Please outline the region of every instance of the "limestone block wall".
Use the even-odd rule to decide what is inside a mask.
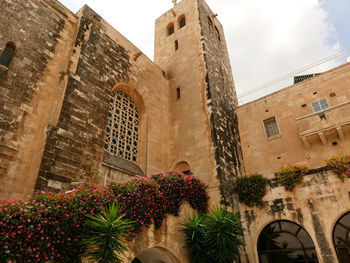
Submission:
[[[67,87],[58,124],[50,130],[37,182],[36,189],[42,189],[59,190],[66,189],[75,184],[91,182],[103,183],[111,180],[128,179],[128,173],[124,173],[112,165],[104,165],[104,142],[108,111],[112,90],[121,89],[129,93],[142,109],[141,118],[141,131],[139,160],[137,164],[144,174],[161,171],[166,168],[166,159],[162,158],[165,154],[167,138],[166,134],[168,105],[167,100],[168,83],[162,74],[162,70],[153,63],[134,46],[87,6],[78,12],[79,22],[79,27],[72,57]]]
[[[201,36],[206,75],[205,76],[206,87],[205,92],[211,131],[211,139],[214,145],[215,158],[217,174],[220,184],[221,202],[227,205],[234,205],[232,192],[232,188],[234,177],[244,174],[240,137],[236,112],[237,101],[228,53],[223,28],[218,19],[203,0],[198,0],[198,7],[199,17],[201,28]]]
[[[155,63],[161,66],[170,82],[169,93],[169,111],[168,115],[169,121],[168,131],[169,137],[169,148],[167,157],[169,161],[169,168],[175,168],[180,163],[186,162],[194,175],[199,177],[202,181],[209,185],[209,190],[212,203],[219,201],[218,182],[216,175],[216,166],[214,156],[214,148],[211,138],[211,132],[208,109],[206,101],[205,88],[206,88],[205,77],[206,72],[201,39],[201,31],[198,12],[198,2],[195,0],[183,0],[156,20],[155,33],[155,48],[154,57]],[[183,15],[186,20],[186,25],[180,28],[179,20]],[[169,35],[167,31],[168,27],[171,23],[174,25],[174,33]],[[175,40],[178,44],[178,50],[175,49]]]
[[[349,105],[350,99],[350,63],[344,65],[259,99],[241,106],[237,109],[245,166],[247,173],[261,173],[267,176],[272,176],[282,165],[293,164],[307,165],[312,168],[317,168],[325,165],[324,160],[341,152],[348,152],[350,147],[350,109]],[[267,138],[264,129],[263,120],[273,117],[276,117],[280,132],[279,135]],[[313,112],[312,103],[326,98],[330,107],[321,114]]]
[[[11,0],[3,0],[0,5],[0,53],[9,41],[15,46],[15,53],[11,63],[7,69],[2,67],[0,71],[0,183],[0,197],[9,198],[22,198],[32,193],[36,179],[48,131],[50,127],[56,124],[65,90],[69,60],[76,32],[77,17],[56,1],[32,0],[25,1]]]
[[[246,231],[245,235],[247,254],[246,262],[259,262],[258,257],[257,244],[259,236],[264,227],[277,220],[288,220],[300,225],[305,229],[310,236],[315,246],[318,260],[321,263],[331,263],[338,262],[333,242],[333,230],[337,221],[341,216],[350,211],[349,193],[350,179],[346,179],[343,183],[335,174],[325,170],[323,170],[305,176],[301,184],[296,187],[292,192],[285,191],[284,187],[278,184],[275,179],[270,179],[267,194],[263,199],[265,204],[263,208],[250,208],[241,204],[241,212]]]

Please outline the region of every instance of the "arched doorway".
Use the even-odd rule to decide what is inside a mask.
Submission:
[[[348,212],[339,219],[335,225],[333,232],[333,240],[334,244],[337,254],[339,262],[340,263],[350,263],[350,212]]]
[[[155,247],[154,248],[150,248],[145,250],[136,256],[131,263],[178,263],[178,261],[170,252],[163,248]]]
[[[261,233],[258,240],[258,251],[260,263],[316,263],[318,262],[314,245],[312,240],[309,235],[301,226],[289,221],[281,220],[272,223],[266,226]]]

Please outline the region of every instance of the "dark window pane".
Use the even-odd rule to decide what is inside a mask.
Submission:
[[[10,64],[15,51],[13,47],[9,44],[7,44],[4,49],[0,57],[0,65],[2,65],[6,67],[9,67]]]

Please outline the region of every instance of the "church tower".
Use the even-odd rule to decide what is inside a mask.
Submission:
[[[236,95],[223,28],[217,18],[207,5],[204,0],[183,0],[156,20],[154,61],[163,69],[170,84],[169,91],[169,166],[176,169],[189,170],[208,184],[212,203],[219,201],[227,205],[233,205],[232,192],[233,178],[243,173],[243,166],[237,119],[235,111],[237,104]]]

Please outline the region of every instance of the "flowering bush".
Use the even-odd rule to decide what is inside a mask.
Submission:
[[[285,188],[288,191],[292,191],[296,185],[296,184],[301,183],[302,179],[304,176],[309,170],[309,168],[305,166],[291,165],[285,166],[287,167],[282,166],[278,172],[276,174],[279,181]]]
[[[189,202],[192,208],[197,210],[198,212],[203,213],[207,212],[208,207],[207,206],[209,198],[206,191],[206,186],[202,183],[195,177],[191,175],[186,175],[180,172],[176,171],[170,171],[164,174],[158,174],[152,175],[152,179],[156,181],[160,185],[159,190],[166,201],[167,206],[165,207],[166,213],[171,215],[178,216],[179,211],[181,205],[184,200]]]
[[[334,156],[327,160],[326,161],[327,165],[332,171],[333,172],[338,175],[340,179],[344,180],[345,177],[350,177],[350,156],[347,154],[341,153],[340,155]]]
[[[234,184],[234,190],[238,195],[239,201],[245,204],[250,207],[257,206],[262,206],[263,204],[262,198],[263,198],[266,193],[266,189],[267,179],[262,176],[263,175],[257,174],[252,174],[252,175],[240,177],[237,178]]]
[[[155,227],[160,227],[167,213],[167,209],[174,209],[168,204],[170,197],[165,195],[164,189],[158,184],[157,180],[145,177],[138,177],[130,181],[120,184],[113,184],[109,186],[93,185],[81,186],[68,193],[36,193],[30,199],[17,201],[5,200],[0,201],[0,262],[44,262],[50,260],[57,262],[79,262],[79,258],[85,251],[82,245],[88,235],[88,229],[86,223],[87,215],[98,214],[114,200],[121,206],[121,213],[125,214],[125,219],[135,221],[132,231],[127,234],[130,238],[154,222]],[[171,204],[181,204],[187,198],[195,198],[188,200],[192,206],[200,212],[207,210],[208,200],[204,185],[196,178],[178,173],[179,179],[183,178],[185,198],[180,201],[176,200]],[[182,198],[182,195],[173,195],[173,198]],[[174,175],[174,173],[161,175],[165,177]]]

